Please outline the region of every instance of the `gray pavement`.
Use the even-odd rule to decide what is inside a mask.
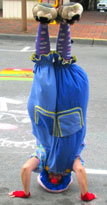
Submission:
[[[0,205],[38,205],[77,205],[86,205],[87,203],[80,201],[80,193],[74,172],[73,175],[73,183],[66,192],[59,194],[53,194],[45,192],[38,184],[36,178],[37,174],[32,173],[31,188],[31,198],[27,199],[18,199],[20,198],[10,199],[8,196],[8,192],[15,190],[22,190],[20,175],[20,169],[24,162],[28,159],[30,155],[35,149],[35,142],[33,134],[32,136],[31,125],[27,112],[27,102],[32,82],[0,80]],[[91,205],[107,205],[107,197],[106,193],[107,187],[107,128],[107,89],[106,91],[107,83],[107,70],[106,68],[107,60],[106,56],[107,52],[107,47],[95,45],[78,45],[74,43],[72,47],[72,54],[77,56],[78,60],[77,63],[88,73],[90,84],[90,99],[88,108],[87,123],[86,147],[82,155],[85,161],[85,165],[87,173],[88,181],[89,191],[96,193],[97,199],[89,203]],[[1,60],[0,65],[0,70],[7,68],[33,68],[33,64],[29,58],[34,49],[34,41],[8,41],[2,40],[0,51]],[[55,44],[52,42],[52,48],[55,48]],[[26,46],[27,51],[23,51]]]
[[[8,40],[23,41],[33,41],[34,43],[35,39],[35,35],[30,35],[32,34],[26,35],[22,34],[18,35],[20,34],[7,34],[3,33],[3,35],[1,32],[0,37],[0,39],[3,40]],[[87,38],[80,38],[72,37],[72,39],[75,43],[76,44],[96,45],[107,46],[107,39],[103,39]],[[51,42],[55,43],[56,42],[56,38],[58,37],[51,36],[50,38]]]

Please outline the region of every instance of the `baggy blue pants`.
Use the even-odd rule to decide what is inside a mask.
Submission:
[[[72,61],[71,63],[67,63],[63,64],[61,59],[59,55],[55,53],[54,54],[50,53],[50,54],[45,56],[41,55],[40,59],[35,58],[34,60],[35,64],[34,69],[34,77],[31,92],[29,98],[28,105],[28,109],[32,124],[33,133],[38,141],[42,144],[46,151],[46,161],[45,166],[48,166],[49,170],[57,173],[63,173],[68,172],[68,170],[72,171],[72,167],[75,159],[80,156],[81,152],[85,146],[84,141],[85,136],[86,132],[86,117],[88,101],[89,89],[89,85],[87,75],[84,70]],[[54,62],[52,61],[54,57]]]

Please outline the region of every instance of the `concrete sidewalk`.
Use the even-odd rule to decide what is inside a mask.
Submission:
[[[71,27],[71,36],[73,39],[82,40],[91,40],[93,43],[93,41],[102,42],[104,45],[105,41],[107,44],[107,12],[89,11],[85,11],[82,16],[81,20],[73,25]],[[11,36],[11,34],[15,34],[12,36],[22,36],[26,37],[31,36],[35,37],[35,36],[37,32],[38,23],[34,20],[28,20],[27,23],[27,31],[25,32],[22,31],[22,24],[21,20],[10,19],[6,19],[0,18],[0,38],[3,36],[8,37],[6,36]],[[58,32],[59,26],[58,24],[50,24],[49,27],[49,32],[51,37],[54,38],[56,37]]]

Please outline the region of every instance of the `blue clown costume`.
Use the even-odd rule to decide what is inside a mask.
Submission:
[[[66,177],[66,182],[69,183],[71,171],[73,171],[73,164],[75,159],[80,158],[81,160],[81,153],[85,145],[84,140],[86,132],[86,118],[88,101],[89,91],[89,85],[88,78],[86,73],[81,67],[76,64],[76,57],[72,57],[67,61],[63,58],[59,52],[50,51],[46,54],[41,54],[38,57],[37,53],[33,54],[32,59],[34,63],[34,77],[31,91],[28,102],[28,110],[31,120],[33,133],[36,139],[37,143],[37,150],[33,156],[37,156],[42,164],[40,163],[39,169],[44,176],[43,180],[48,178],[46,172],[52,172],[56,174],[60,173]],[[47,184],[47,188],[51,189],[50,184]],[[46,181],[47,180],[43,181],[46,185]],[[63,186],[61,189],[65,187]],[[60,189],[60,187],[57,188]]]

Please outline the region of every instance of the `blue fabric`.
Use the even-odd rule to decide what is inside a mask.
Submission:
[[[46,152],[46,161],[45,166],[49,166],[49,171],[52,171],[56,173],[65,173],[67,169],[72,170],[73,163],[76,158],[80,156],[81,152],[85,146],[84,141],[86,130],[86,116],[88,100],[89,89],[89,85],[87,75],[81,67],[74,63],[67,63],[63,64],[62,60],[58,54],[51,54],[48,56],[42,56],[39,60],[35,58],[34,74],[34,78],[32,88],[29,99],[28,104],[28,109],[29,113],[32,123],[33,133],[43,146]],[[52,62],[54,58],[54,63]]]
[[[55,191],[62,190],[66,188],[69,184],[71,180],[71,173],[67,174],[68,175],[62,176],[62,178],[61,183],[57,184],[53,184],[49,181],[48,174],[46,170],[43,170],[40,174],[40,179],[45,186],[49,189]]]

